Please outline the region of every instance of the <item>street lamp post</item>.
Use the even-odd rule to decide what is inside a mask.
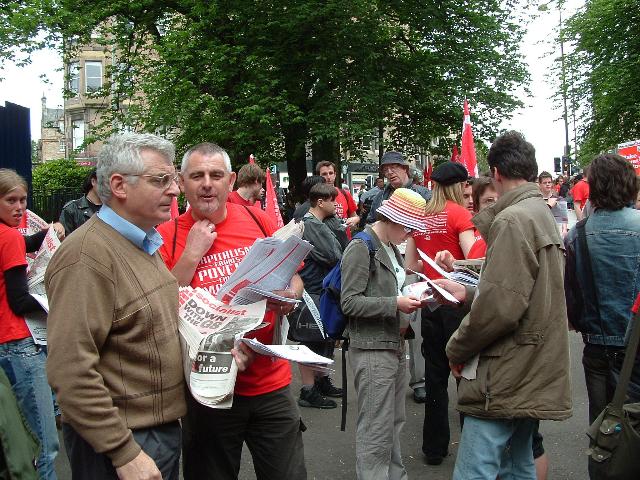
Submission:
[[[563,167],[566,160],[569,175],[571,172],[571,159],[570,155],[571,151],[569,140],[569,124],[568,120],[567,91],[566,66],[566,60],[564,50],[564,39],[562,13],[562,0],[558,0],[557,5],[559,16],[559,37],[560,49],[561,71],[561,89],[563,104],[563,118],[565,133],[565,140],[563,156]],[[552,1],[542,4],[538,8],[539,11],[547,11]]]

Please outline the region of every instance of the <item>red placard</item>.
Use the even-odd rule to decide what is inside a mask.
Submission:
[[[628,160],[634,168],[637,176],[640,176],[640,140],[636,140],[634,141],[628,142],[618,145],[618,154],[622,156]]]

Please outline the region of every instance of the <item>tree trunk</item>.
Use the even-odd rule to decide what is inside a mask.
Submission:
[[[314,168],[317,163],[321,161],[329,161],[336,164],[336,177],[338,184],[342,183],[341,167],[339,143],[337,139],[331,138],[314,142],[312,146],[312,156]]]
[[[285,139],[284,142],[286,159],[289,178],[289,190],[295,191],[301,184],[303,180],[307,177],[306,160],[306,150],[307,128],[306,124],[295,124],[284,128]]]

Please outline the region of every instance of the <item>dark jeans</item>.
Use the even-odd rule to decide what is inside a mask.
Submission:
[[[614,364],[617,356],[623,357],[624,348],[615,348],[586,343],[584,348],[582,361],[584,370],[589,404],[589,425],[591,425],[602,411],[608,404],[612,400],[616,384],[616,378],[614,374]]]
[[[181,429],[179,422],[175,421],[161,426],[133,430],[134,438],[148,456],[152,458],[161,472],[163,480],[179,480]],[[71,467],[73,480],[117,480],[118,476],[110,460],[106,455],[98,453],[67,423],[63,423],[62,428],[66,450]]]
[[[290,480],[305,480],[307,475],[304,459],[304,448],[302,438],[303,425],[295,402],[288,386],[276,391],[254,397],[235,395],[231,409],[213,409],[200,404],[187,392],[188,413],[183,420],[183,471],[185,480],[234,480],[238,478],[243,444],[245,441],[252,455],[257,480],[285,479]]]
[[[422,350],[425,360],[425,385],[426,395],[422,450],[427,457],[447,456],[450,438],[450,431],[448,419],[448,382],[450,371],[448,361],[445,350],[447,342],[453,333],[458,327],[464,315],[463,310],[451,307],[442,306],[432,313],[426,308],[422,310],[422,318],[421,329],[423,341]]]

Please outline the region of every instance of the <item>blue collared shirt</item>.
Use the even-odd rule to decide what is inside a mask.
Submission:
[[[152,256],[162,245],[163,241],[161,236],[154,227],[146,232],[122,217],[112,210],[108,205],[104,204],[97,214],[100,219],[113,228],[119,233],[139,248]]]

